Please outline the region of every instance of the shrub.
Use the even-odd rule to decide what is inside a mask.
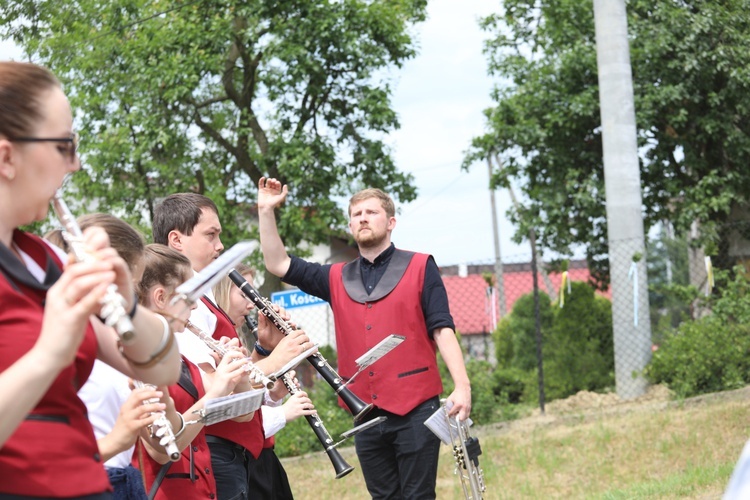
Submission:
[[[543,350],[545,382],[545,392],[548,399],[563,398],[583,390],[597,391],[614,385],[614,356],[611,305],[610,300],[595,295],[593,287],[583,282],[572,282],[571,293],[567,295],[563,308],[556,307],[550,334],[546,336]]]
[[[503,369],[496,369],[492,375],[493,381],[492,383],[494,396],[499,404],[516,404],[520,402],[525,389],[525,381],[529,378],[528,373],[516,368],[507,368]]]
[[[714,315],[699,320],[683,323],[677,331],[665,337],[663,343],[654,354],[646,372],[647,377],[654,383],[664,383],[680,397],[687,397],[699,394],[737,388],[750,382],[750,365],[748,357],[750,353],[750,327],[727,321]]]
[[[716,284],[720,292],[705,301],[711,315],[697,320],[684,322],[674,331],[664,336],[663,341],[646,370],[647,377],[654,383],[665,383],[679,396],[685,397],[703,393],[737,388],[750,382],[750,325],[750,284],[745,276],[745,269],[738,265],[732,273],[723,270],[716,272]]]

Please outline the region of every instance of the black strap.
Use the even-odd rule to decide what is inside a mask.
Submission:
[[[30,421],[40,421],[51,422],[62,423],[70,425],[70,421],[68,417],[64,415],[42,414],[32,414],[25,415],[25,420]]]
[[[163,465],[156,477],[149,492],[148,499],[152,500],[154,499],[161,484],[165,477],[173,462],[169,461]]]
[[[197,401],[200,399],[197,388],[193,383],[189,368],[184,361],[181,364],[181,371],[180,376],[178,381],[178,385],[183,388],[186,392],[192,396],[195,401]]]

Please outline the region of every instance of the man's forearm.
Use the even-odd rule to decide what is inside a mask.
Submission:
[[[279,277],[283,277],[288,270],[291,260],[287,253],[282,240],[278,232],[277,224],[275,214],[273,208],[264,208],[259,211],[259,231],[261,248],[264,258],[264,262],[266,267],[270,272]]]

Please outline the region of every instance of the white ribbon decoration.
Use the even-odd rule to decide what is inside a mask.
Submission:
[[[638,297],[639,293],[638,288],[638,273],[637,266],[636,262],[632,262],[628,274],[628,278],[633,279],[633,299],[634,321],[634,326],[637,327],[638,325]]]

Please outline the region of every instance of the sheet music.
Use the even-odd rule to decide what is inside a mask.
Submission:
[[[451,431],[450,432],[451,421],[447,416],[447,412],[452,406],[452,402],[446,401],[445,406],[439,407],[437,411],[432,414],[424,423],[441,441],[447,445],[452,446]],[[473,423],[472,421],[469,417],[465,422],[470,427]]]
[[[304,360],[313,354],[314,354],[317,349],[318,345],[317,343],[310,348],[298,355],[276,372],[270,378],[274,378],[278,379],[284,374],[298,365]]]
[[[201,411],[202,417],[206,425],[210,425],[240,416],[258,410],[263,403],[264,397],[265,389],[253,389],[253,390],[222,397],[207,400],[203,410]]]
[[[212,286],[222,278],[237,264],[251,253],[257,246],[257,242],[243,241],[234,245],[193,277],[176,288],[175,291],[178,297],[183,297],[190,302],[197,302],[204,293]]]
[[[369,428],[381,423],[386,420],[387,420],[388,416],[379,416],[360,425],[346,431],[341,434],[340,436],[342,440],[348,439],[349,437],[353,436],[362,431]]]
[[[389,352],[400,344],[405,340],[405,336],[391,334],[361,356],[355,360],[355,362],[360,370],[361,370],[369,366]]]

